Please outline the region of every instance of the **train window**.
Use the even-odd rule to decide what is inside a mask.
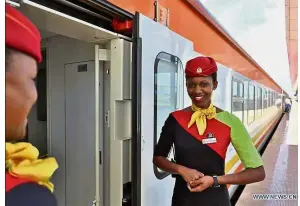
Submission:
[[[154,78],[154,145],[156,145],[159,139],[160,133],[165,121],[170,113],[178,109],[183,107],[184,78],[183,66],[179,58],[175,56],[163,52],[158,54],[155,61],[154,69],[155,73]],[[163,178],[167,174],[157,168],[156,167],[155,172],[157,178]],[[173,151],[171,149],[169,159],[173,158]]]
[[[257,116],[260,117],[262,116],[263,102],[262,94],[262,90],[259,86],[257,92]]]
[[[270,91],[269,96],[270,100],[269,103],[269,107],[273,106],[272,105],[273,99],[273,93],[274,92]]]
[[[232,113],[238,117],[241,121],[243,121],[244,109],[244,86],[243,82],[237,81],[238,80],[233,80],[232,83]]]
[[[247,106],[248,114],[248,124],[252,123],[255,119],[255,86],[254,86],[250,84],[249,85],[248,91],[249,89],[248,98],[248,108]]]
[[[281,94],[277,93],[276,96],[275,105],[278,107],[276,108],[280,108],[282,105],[282,101]]]
[[[242,97],[244,96],[243,92],[244,93],[243,89],[244,91],[243,83],[235,81],[233,81],[233,97]]]
[[[268,101],[269,99],[268,103],[268,107],[271,107],[272,105],[272,91],[269,91],[268,94]]]
[[[232,84],[232,96],[234,97],[238,96],[238,85],[239,83],[235,81],[233,81]]]
[[[264,89],[263,102],[264,113],[265,113],[267,108],[268,108],[268,91],[265,89]]]

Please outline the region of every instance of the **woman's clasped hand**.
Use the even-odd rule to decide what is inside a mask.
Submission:
[[[191,169],[186,167],[182,167],[179,173],[182,177],[187,183],[187,186],[191,192],[200,192],[212,186],[213,182],[213,178],[210,176],[206,176],[202,173],[198,171],[195,169]]]

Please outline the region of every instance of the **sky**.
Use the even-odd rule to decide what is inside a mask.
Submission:
[[[285,18],[285,0],[199,0],[206,8],[223,27],[244,49],[282,88],[290,94],[293,94],[291,85],[287,49],[286,41]]]

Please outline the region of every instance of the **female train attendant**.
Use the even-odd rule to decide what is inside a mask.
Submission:
[[[217,66],[215,60],[209,57],[197,57],[187,62],[185,71],[187,91],[192,101],[191,107],[171,113],[164,123],[159,141],[155,148],[153,161],[156,166],[165,171],[174,174],[176,179],[172,201],[172,206],[214,206],[218,205],[223,206],[230,205],[230,200],[226,184],[247,184],[264,180],[265,174],[261,157],[254,146],[246,129],[241,121],[235,116],[214,106],[211,100],[211,95],[218,85],[217,78]],[[227,148],[230,143],[233,145],[246,169],[240,173],[224,175],[225,156]],[[176,163],[170,161],[166,159],[173,144],[175,149]]]
[[[5,196],[6,206],[57,206],[56,200],[53,194],[53,185],[50,181],[52,175],[58,167],[56,160],[54,158],[38,159],[39,152],[35,147],[30,144],[25,142],[15,143],[10,143],[12,142],[23,139],[26,133],[27,117],[30,110],[37,98],[36,88],[34,82],[37,72],[37,63],[41,62],[40,34],[36,27],[24,16],[18,11],[6,3],[5,10],[5,47],[6,52],[5,57],[5,84],[6,88],[5,97],[5,139],[6,143],[5,154],[5,164],[6,168],[5,175],[5,188],[6,192]]]

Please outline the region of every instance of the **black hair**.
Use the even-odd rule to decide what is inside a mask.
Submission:
[[[15,53],[15,50],[9,47],[5,46],[5,71],[8,71],[10,66],[11,60],[12,55]]]
[[[214,83],[215,82],[217,81],[217,72],[216,72],[211,75]]]
[[[213,73],[212,75],[210,75],[212,78],[213,82],[216,82],[217,80],[217,72]],[[188,78],[187,76],[186,79]]]

